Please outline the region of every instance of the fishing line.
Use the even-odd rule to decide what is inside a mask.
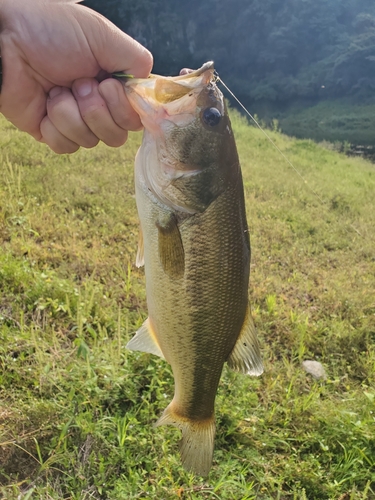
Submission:
[[[261,126],[255,118],[246,108],[222,80],[216,70],[215,70],[214,74],[218,82],[220,82],[223,86],[228,92],[236,101],[250,118],[266,137],[279,153],[302,180],[307,187],[315,196],[320,202],[323,206],[327,207],[327,203],[321,197],[308,183],[308,182],[299,171],[282,151],[276,144],[269,135]],[[351,223],[350,226],[359,236],[364,237]],[[335,189],[340,194],[341,194],[336,187]]]
[[[234,94],[227,86],[219,76],[215,70],[215,75],[217,79],[224,87],[237,102],[246,113],[252,120],[261,131],[275,148],[282,156],[296,173],[302,180],[307,186],[310,190],[319,200],[324,206],[326,203],[315,190],[308,185],[308,182],[299,171],[292,163],[289,159],[281,150],[267,133],[260,125],[253,115],[249,112],[246,108]]]

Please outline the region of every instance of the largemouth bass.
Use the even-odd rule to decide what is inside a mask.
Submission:
[[[253,375],[260,375],[263,371],[258,343],[248,301],[250,258],[250,243],[245,211],[242,177],[235,143],[223,96],[215,83],[213,62],[208,62],[195,72],[175,77],[153,76],[147,79],[128,80],[124,88],[133,107],[139,114],[144,127],[143,141],[135,160],[136,198],[141,230],[136,264],[145,266],[147,302],[149,317],[126,346],[130,349],[152,353],[163,357],[171,365],[175,382],[174,398],[155,425],[170,424],[183,430],[180,451],[183,464],[186,469],[205,476],[211,468],[215,433],[214,402],[224,362],[232,368]]]

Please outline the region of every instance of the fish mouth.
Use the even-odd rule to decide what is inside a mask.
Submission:
[[[194,114],[197,98],[201,91],[214,80],[214,61],[208,61],[198,69],[182,75],[171,77],[167,77],[151,74],[149,78],[145,79],[132,79],[127,81],[124,86],[127,95],[132,106],[140,116],[143,123],[147,128],[145,121],[149,123],[151,117],[155,121],[157,117],[166,119],[166,115],[170,116],[183,114],[188,115]]]

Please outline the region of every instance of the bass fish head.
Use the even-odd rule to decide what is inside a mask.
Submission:
[[[145,129],[143,141],[136,163],[147,187],[158,202],[174,210],[190,213],[203,212],[227,187],[230,182],[234,182],[239,174],[239,163],[235,144],[223,96],[215,82],[213,62],[208,62],[196,71],[175,77],[165,77],[153,75],[147,79],[132,79],[126,83],[125,90],[132,105],[139,114]]]

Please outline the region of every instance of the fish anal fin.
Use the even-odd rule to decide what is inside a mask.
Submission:
[[[139,227],[139,234],[138,247],[136,259],[136,267],[139,267],[137,268],[144,266],[144,244],[143,233],[141,227]]]
[[[182,438],[179,444],[182,463],[186,470],[204,477],[208,475],[212,465],[213,454],[215,433],[215,422],[214,417],[203,420],[194,420],[179,416],[174,410],[172,402],[164,411],[162,415],[154,425],[155,427],[163,425],[171,425],[178,428],[182,431]]]
[[[171,213],[166,215],[166,217],[157,221],[156,226],[158,230],[158,246],[159,258],[165,273],[172,278],[180,278],[184,275],[185,269],[185,258],[183,245],[180,232],[175,214]]]
[[[248,306],[247,312],[245,318],[240,334],[234,347],[227,360],[228,366],[232,369],[246,374],[260,376],[263,372],[263,366],[261,358],[260,348],[253,319],[251,313],[250,306]]]
[[[165,359],[149,320],[148,317],[137,331],[133,338],[130,340],[126,346],[126,348],[130,350],[137,351],[145,352],[153,354]]]

